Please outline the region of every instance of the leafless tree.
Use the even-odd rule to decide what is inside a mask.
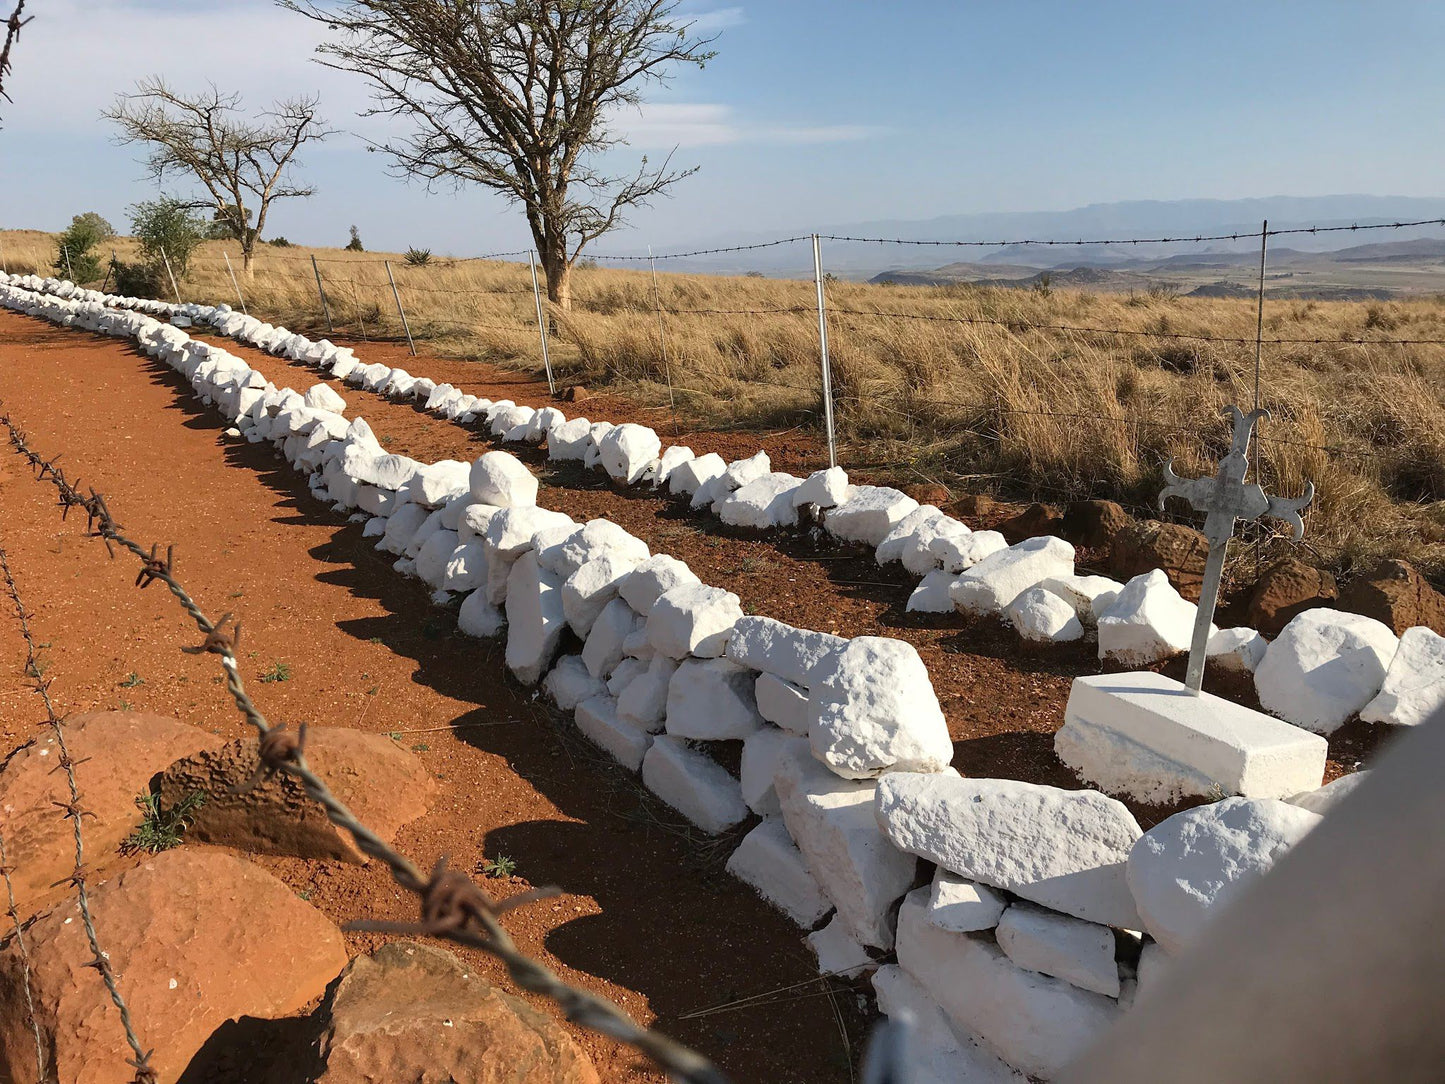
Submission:
[[[22,17],[26,0],[17,0],[15,8],[5,23],[6,31],[3,46],[0,46],[0,97],[8,101],[12,100],[4,88],[5,77],[10,74],[12,67],[10,56],[13,43],[18,40],[21,30],[31,19]]]
[[[619,111],[639,106],[644,85],[664,81],[677,65],[705,65],[712,39],[694,36],[691,23],[676,19],[677,0],[316,0],[278,0],[284,6],[329,27],[334,37],[318,48],[325,66],[362,74],[371,82],[375,105],[363,115],[396,117],[412,121],[412,134],[380,144],[403,176],[483,185],[522,205],[546,274],[549,299],[569,309],[571,268],[587,244],[623,223],[625,214],[694,171],[670,169],[671,155],[657,168],[644,159],[635,173],[612,174],[599,161],[604,152],[626,142],[613,128]]]
[[[135,93],[118,97],[114,106],[101,114],[120,128],[120,144],[142,143],[151,147],[147,164],[151,174],[159,183],[174,173],[189,174],[205,189],[208,198],[196,202],[196,207],[214,207],[216,219],[232,230],[240,242],[245,272],[250,276],[255,246],[262,236],[271,205],[278,199],[309,197],[315,189],[290,180],[290,169],[301,146],[330,135],[318,115],[319,96],[303,96],[280,101],[254,119],[239,118],[240,94],[221,92],[215,85],[190,97],[172,90],[159,75],[138,82]]]

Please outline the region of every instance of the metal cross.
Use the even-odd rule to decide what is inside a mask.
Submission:
[[[1161,512],[1168,496],[1184,497],[1196,511],[1207,513],[1203,530],[1210,547],[1205,568],[1185,683],[1196,696],[1201,690],[1209,638],[1228,547],[1237,519],[1252,520],[1268,515],[1292,526],[1296,542],[1303,537],[1304,525],[1300,513],[1311,503],[1314,493],[1313,482],[1308,483],[1304,495],[1296,499],[1267,496],[1259,484],[1244,482],[1248,467],[1248,450],[1257,420],[1270,417],[1268,411],[1259,408],[1246,415],[1232,404],[1228,409],[1233,419],[1232,449],[1220,463],[1217,474],[1213,478],[1181,479],[1172,471],[1172,459],[1165,463],[1162,471],[1167,484],[1157,500]]]

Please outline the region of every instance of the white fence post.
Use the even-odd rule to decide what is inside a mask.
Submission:
[[[71,282],[74,282],[74,276],[68,251],[68,246],[62,245],[61,248],[65,261],[68,277]]]
[[[828,443],[830,468],[837,465],[831,379],[824,292],[824,283],[821,265],[820,239],[816,232],[812,237],[819,328],[825,428]]]
[[[176,280],[164,248],[160,248],[161,253],[165,267],[176,297],[177,304],[183,304]]]
[[[334,335],[334,329],[327,299],[324,290],[316,258],[312,254],[311,259],[319,296],[322,304],[329,335]]]
[[[233,283],[235,289],[244,315],[249,315],[246,306],[242,292],[234,273],[228,254],[223,249],[223,254],[229,275]]]
[[[549,357],[547,336],[546,332],[535,261],[535,253],[529,250],[528,254],[536,308],[537,319],[541,344],[542,355],[550,393],[555,395],[556,389]]]
[[[416,356],[416,350],[405,312],[402,305],[392,271],[388,260],[383,260],[387,272],[389,281],[408,342],[411,356]]]

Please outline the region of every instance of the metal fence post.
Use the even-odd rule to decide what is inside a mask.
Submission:
[[[833,402],[824,292],[824,283],[821,266],[820,237],[815,233],[812,237],[820,341],[824,415],[826,434],[828,443],[830,468],[837,465],[834,425]]]
[[[357,318],[360,328],[362,336],[364,342],[370,342],[366,330],[359,299],[359,294],[355,280],[352,280],[353,303],[356,310]]]
[[[62,245],[61,250],[64,257],[68,277],[71,282],[74,282],[74,276],[68,251],[68,246]]]
[[[316,258],[312,254],[311,259],[317,287],[329,334],[334,334],[334,329],[327,299],[324,290]]]
[[[534,298],[541,345],[542,355],[550,393],[555,395],[556,389],[549,357],[548,345],[539,286],[535,263],[535,253],[529,250],[529,263],[534,293]]]
[[[7,275],[8,275],[8,267],[5,260],[3,252],[3,246],[0,246],[0,271]]]
[[[387,272],[388,278],[408,342],[411,355],[416,357],[416,351],[406,316],[400,299],[398,290],[390,267],[389,260],[383,260]]]
[[[116,267],[118,263],[118,259],[114,248],[112,254],[112,259],[107,267],[106,274],[100,291],[103,295],[106,291],[109,283],[109,279],[112,272]]]
[[[665,340],[663,310],[660,298],[660,291],[651,246],[648,245],[648,255],[655,303],[657,311],[660,350],[669,393],[670,407],[674,424],[674,432],[678,432],[675,397],[670,371],[670,363],[668,358]]]
[[[243,295],[236,278],[228,254],[223,249],[223,256],[231,279],[244,315],[249,315],[246,306]]]
[[[176,297],[177,304],[183,304],[173,271],[164,248],[160,249],[164,265],[166,269]]]

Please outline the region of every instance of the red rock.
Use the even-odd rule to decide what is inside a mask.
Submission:
[[[974,521],[994,521],[1000,517],[1013,514],[1012,509],[991,497],[979,494],[967,494],[957,500],[950,511],[972,528]]]
[[[366,858],[348,834],[334,827],[293,777],[278,774],[249,790],[243,789],[253,776],[257,762],[257,741],[253,736],[195,754],[171,765],[160,778],[159,792],[163,808],[172,808],[188,795],[200,791],[207,795],[187,830],[187,838],[253,852],[364,863]],[[438,789],[435,781],[414,755],[386,736],[342,728],[313,728],[307,730],[305,751],[308,762],[336,796],[385,842],[393,840],[398,829],[426,812]]]
[[[1085,549],[1107,550],[1112,544],[1114,537],[1131,525],[1132,519],[1120,504],[1108,500],[1087,500],[1070,503],[1060,529],[1061,536]]]
[[[1026,539],[1043,535],[1056,534],[1062,525],[1064,515],[1057,509],[1044,503],[1034,503],[1022,512],[999,523],[997,529],[1011,545]]]
[[[328,1025],[320,1043],[326,1069],[316,1078],[316,1084],[373,1084],[384,1081],[411,1084],[450,1084],[461,1081],[494,1084],[598,1084],[597,1071],[560,1023],[469,971],[456,956],[436,946],[413,942],[396,942],[352,961],[319,1013]]]
[[[1288,557],[1269,567],[1257,580],[1247,604],[1246,614],[1248,622],[1266,637],[1274,637],[1298,614],[1310,608],[1332,605],[1338,594],[1334,577],[1328,572],[1314,568],[1292,557]]]
[[[143,1048],[155,1050],[150,1062],[163,1082],[175,1081],[209,1036],[225,1021],[244,1015],[268,1019],[294,1014],[319,996],[346,964],[345,942],[336,926],[277,879],[248,862],[217,850],[182,848],[155,855],[104,884],[91,883],[90,904],[101,948],[106,952]],[[54,1078],[69,1084],[129,1084],[134,1075],[121,1021],[98,973],[86,963],[92,957],[73,899],[67,899],[39,916],[26,933],[31,965],[30,984],[41,1034],[52,1055]],[[35,1047],[21,989],[21,956],[13,943],[0,956],[0,1080],[28,1081],[35,1077]]]
[[[1156,568],[1164,570],[1173,586],[1186,598],[1196,602],[1200,596],[1204,568],[1209,548],[1207,539],[1201,532],[1184,525],[1149,520],[1135,523],[1116,534],[1111,546],[1109,561],[1111,574],[1124,581]]]
[[[117,858],[119,845],[143,819],[135,798],[147,791],[152,777],[179,758],[222,745],[221,738],[172,718],[133,712],[112,711],[72,716],[65,724],[66,745],[74,762],[77,784],[87,816],[84,822],[87,866],[100,871]],[[19,749],[0,770],[0,830],[4,836],[19,912],[26,917],[65,894],[66,889],[54,885],[74,869],[73,826],[52,803],[71,801],[64,773],[58,771],[59,749],[52,732],[45,727],[30,744]]]
[[[1445,595],[1430,585],[1419,571],[1407,562],[1396,560],[1386,560],[1350,582],[1339,596],[1339,608],[1374,618],[1390,626],[1398,635],[1414,625],[1427,627],[1445,636]]]
[[[952,495],[945,486],[935,483],[917,483],[903,486],[903,492],[917,501],[922,505],[932,505],[939,508],[945,507],[952,499]]]
[[[562,394],[562,400],[570,402],[578,402],[592,397],[590,392],[583,385],[574,385],[567,388]]]

